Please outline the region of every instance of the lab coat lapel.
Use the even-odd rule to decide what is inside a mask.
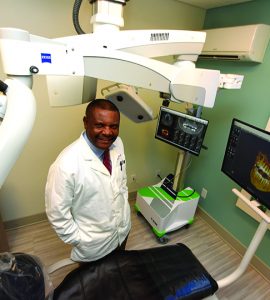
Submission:
[[[86,164],[89,165],[89,168],[107,175],[110,175],[108,171],[101,161],[95,154],[91,149],[86,142],[83,137],[81,137],[81,141],[82,155],[84,159]]]
[[[95,156],[92,160],[88,160],[89,164],[89,167],[94,170],[102,173],[108,175],[110,175],[109,172],[103,164],[101,160],[100,162],[100,159],[96,157]]]

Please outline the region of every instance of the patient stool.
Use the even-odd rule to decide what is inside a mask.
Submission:
[[[166,245],[155,248],[142,250],[124,250],[115,251],[111,254],[97,261],[82,264],[77,268],[69,273],[58,287],[54,291],[53,300],[107,300],[111,299],[128,300],[134,299],[135,300],[155,300],[202,299],[214,294],[218,287],[217,283],[210,275],[194,255],[188,247],[183,244],[178,244],[174,245]]]

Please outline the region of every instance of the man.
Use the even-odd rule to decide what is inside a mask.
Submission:
[[[88,104],[83,121],[85,130],[78,139],[62,151],[50,168],[45,191],[46,211],[48,218],[59,237],[66,243],[73,245],[71,257],[74,261],[93,261],[105,256],[121,246],[124,247],[131,226],[128,196],[125,158],[123,145],[119,135],[120,114],[116,106],[110,101],[103,99],[96,99]],[[103,163],[103,157],[109,152],[110,158],[106,157],[112,165],[107,168]]]

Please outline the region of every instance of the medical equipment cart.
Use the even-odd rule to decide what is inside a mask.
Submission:
[[[178,193],[175,199],[164,190],[161,183],[159,184],[139,189],[136,196],[135,209],[138,213],[142,214],[151,226],[153,231],[157,237],[158,241],[161,243],[167,243],[168,241],[167,233],[174,231],[182,227],[187,227],[194,222],[194,216],[198,203],[200,195],[190,187],[185,188]]]

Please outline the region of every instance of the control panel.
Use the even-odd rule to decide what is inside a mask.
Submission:
[[[200,151],[202,147],[204,138],[208,124],[208,121],[197,117],[186,114],[170,109],[166,107],[161,107],[158,121],[157,126],[155,137],[156,138],[195,155],[199,155]]]

